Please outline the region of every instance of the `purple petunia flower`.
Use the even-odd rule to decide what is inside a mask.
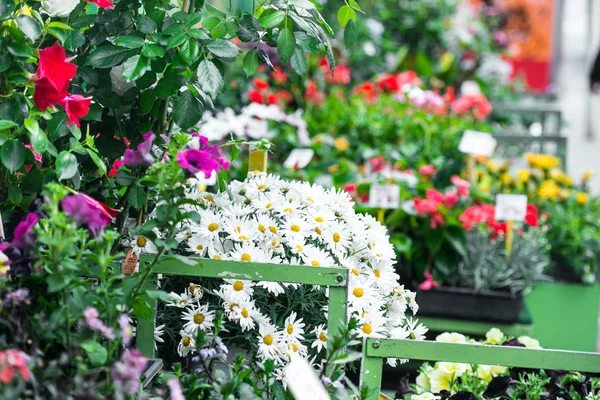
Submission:
[[[214,160],[216,160],[223,169],[228,169],[229,163],[223,156],[218,146],[216,145],[213,146],[209,145],[208,140],[205,136],[202,136],[197,133],[192,134],[193,137],[198,137],[199,143],[199,150],[208,152]]]
[[[115,335],[112,329],[104,325],[103,321],[99,317],[99,313],[97,309],[93,307],[87,307],[84,311],[85,324],[92,330],[101,333],[106,339],[111,340],[115,340]]]
[[[26,288],[21,288],[10,292],[5,295],[2,305],[6,308],[13,306],[19,306],[24,304],[27,305],[31,304],[29,297],[29,290]]]
[[[34,243],[33,238],[31,234],[35,226],[39,219],[38,215],[34,213],[29,213],[24,221],[20,222],[15,229],[11,246],[18,247],[25,247],[32,246]]]
[[[172,378],[167,381],[167,384],[170,390],[170,399],[173,400],[185,400],[185,397],[183,396],[181,384],[177,378]]]
[[[180,166],[195,175],[202,172],[205,178],[209,178],[213,171],[219,171],[220,165],[218,161],[213,158],[209,152],[191,148],[177,154],[177,159]]]
[[[68,196],[61,200],[62,209],[77,223],[83,225],[87,225],[93,236],[97,236],[102,233],[102,232],[108,223],[99,209],[91,207],[85,195],[79,194]]]
[[[138,349],[131,349],[124,352],[120,361],[115,362],[111,372],[111,376],[114,382],[120,386],[126,395],[133,395],[140,389],[140,378],[145,369],[148,359],[142,356]]]
[[[154,161],[153,157],[150,153],[151,148],[152,150],[153,143],[156,137],[152,132],[149,132],[142,137],[144,138],[143,142],[139,144],[136,150],[127,149],[124,154],[122,160],[124,165],[128,166],[132,166],[141,165],[151,166]]]

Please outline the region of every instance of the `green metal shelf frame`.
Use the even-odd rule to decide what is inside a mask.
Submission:
[[[328,300],[328,334],[332,335],[346,326],[347,310],[347,289],[349,273],[348,269],[335,267],[315,267],[309,266],[244,262],[208,259],[194,257],[195,265],[189,265],[174,257],[167,256],[155,265],[152,274],[154,279],[149,279],[145,287],[149,289],[156,289],[156,274],[179,276],[230,279],[305,284],[329,287]],[[154,334],[156,318],[157,299],[151,300],[152,316],[149,320],[139,319],[137,329],[137,347],[143,355],[150,358],[154,358]],[[152,258],[148,256],[142,256],[139,263],[145,263]]]
[[[430,361],[437,361],[456,362],[472,364],[498,365],[512,367],[589,372],[596,373],[600,372],[600,354],[593,353],[540,349],[530,349],[519,347],[445,343],[429,341],[378,339],[367,339],[363,344],[363,355],[361,367],[361,387],[366,386],[370,390],[366,400],[379,400],[380,396],[383,361],[386,357]]]
[[[418,316],[420,322],[427,326],[430,331],[441,332],[457,332],[469,335],[484,335],[492,328],[497,328],[509,336],[530,336],[533,332],[533,324],[518,323],[510,324],[453,319],[447,318],[430,317]]]

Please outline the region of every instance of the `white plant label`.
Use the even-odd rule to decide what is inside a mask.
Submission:
[[[370,188],[368,206],[372,208],[395,209],[400,208],[400,186],[395,184],[383,184],[373,183]]]
[[[284,369],[284,379],[293,396],[297,400],[331,400],[323,385],[318,378],[315,371],[305,359],[301,358],[295,358]]]
[[[309,164],[312,159],[314,155],[314,150],[305,148],[297,148],[292,150],[290,154],[284,163],[284,168],[290,168],[303,169]]]
[[[495,150],[498,141],[489,133],[467,130],[464,133],[459,144],[459,151],[473,155],[482,155],[486,157],[491,157]]]
[[[527,195],[503,194],[496,195],[495,218],[498,221],[523,221],[525,218],[527,210]]]

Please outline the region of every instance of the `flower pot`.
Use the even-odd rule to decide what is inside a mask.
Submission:
[[[523,297],[519,295],[512,295],[508,292],[500,291],[486,291],[478,293],[469,288],[441,287],[427,291],[417,290],[417,296],[419,307],[419,314],[425,316],[452,318],[479,321],[503,323],[511,323],[518,322],[523,306]]]

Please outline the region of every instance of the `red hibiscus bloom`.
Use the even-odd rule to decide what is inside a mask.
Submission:
[[[68,87],[72,79],[76,73],[77,67],[70,62],[72,58],[67,59],[65,50],[57,42],[52,46],[39,51],[40,58],[38,64],[38,69],[33,78],[35,81],[35,86],[34,101],[37,107],[44,110],[61,100],[68,95]]]
[[[73,95],[65,97],[58,103],[63,106],[68,117],[68,124],[75,123],[76,127],[80,127],[79,118],[82,118],[88,114],[90,106],[92,99],[84,97],[80,95]]]

